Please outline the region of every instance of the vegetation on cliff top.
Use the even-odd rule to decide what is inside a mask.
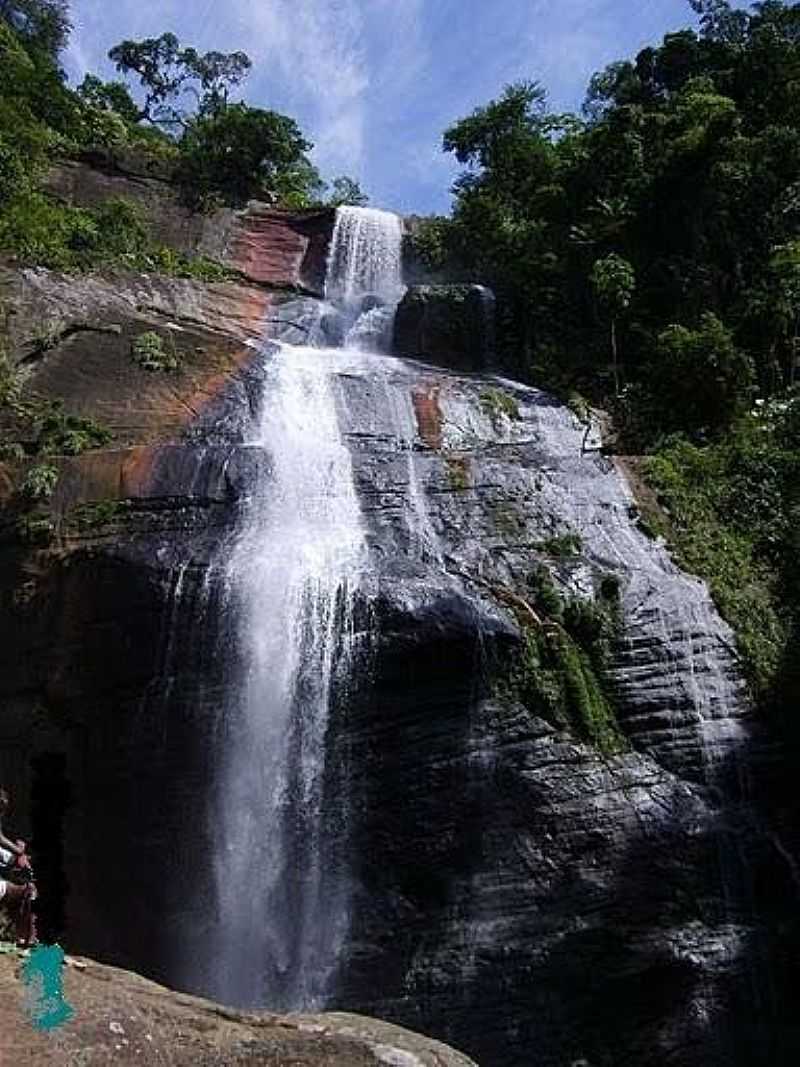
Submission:
[[[768,0],[742,12],[723,0],[690,0],[700,26],[670,34],[632,59],[615,62],[591,79],[582,115],[552,113],[543,86],[533,81],[511,85],[497,98],[448,128],[443,145],[465,168],[455,183],[452,217],[427,220],[412,238],[417,254],[436,275],[482,282],[494,288],[498,298],[498,351],[506,372],[568,394],[578,392],[614,412],[620,450],[651,455],[645,467],[666,511],[662,529],[686,565],[709,580],[719,607],[736,629],[749,677],[758,697],[792,705],[792,663],[800,649],[800,577],[796,535],[800,490],[797,431],[800,313],[800,5]]]
[[[291,116],[230,100],[230,92],[244,81],[252,65],[245,53],[198,52],[169,33],[139,41],[125,40],[108,53],[120,74],[139,83],[133,90],[124,81],[105,82],[90,74],[75,91],[68,87],[59,65],[59,54],[69,35],[68,9],[64,0],[8,0],[0,6],[0,206],[31,191],[47,162],[56,155],[103,154],[112,165],[117,158],[137,157],[178,182],[188,203],[197,208],[226,204],[239,206],[255,196],[297,208],[322,203],[327,186],[307,156],[312,146]],[[328,203],[363,203],[366,198],[353,178],[335,178]]]
[[[65,0],[6,0],[0,7],[0,249],[25,264],[64,270],[90,269],[117,263],[138,269],[212,281],[231,274],[209,260],[181,256],[160,244],[134,206],[117,199],[89,211],[65,204],[42,193],[41,181],[55,158],[100,156],[112,167],[119,160],[173,179],[188,205],[196,209],[243,204],[253,196],[294,208],[322,203],[326,186],[306,155],[311,147],[292,118],[229,99],[229,92],[243,81],[252,64],[245,54],[202,53],[183,45],[171,34],[141,41],[124,41],[109,53],[121,74],[139,79],[136,95],[123,81],[105,83],[90,74],[75,91],[67,86],[58,58],[70,31]],[[345,177],[335,179],[328,204],[366,202],[357,182]]]

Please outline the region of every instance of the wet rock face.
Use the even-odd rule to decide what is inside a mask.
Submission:
[[[633,499],[611,461],[583,449],[584,429],[573,415],[546,395],[499,379],[466,378],[428,366],[383,359],[344,370],[347,418],[377,572],[372,603],[376,621],[370,688],[339,724],[342,760],[350,753],[355,902],[351,953],[342,971],[339,1003],[433,1027],[489,1066],[538,1064],[640,1062],[693,1064],[730,1062],[734,1013],[747,1009],[748,945],[755,931],[737,907],[727,912],[724,895],[741,896],[744,875],[737,852],[751,832],[734,795],[720,792],[741,765],[748,742],[747,710],[732,658],[730,632],[716,615],[703,585],[678,571],[665,552],[638,529]],[[625,619],[612,667],[620,721],[632,751],[607,760],[520,705],[496,700],[494,661],[517,648],[518,630],[488,588],[521,589],[535,566],[547,565],[565,595],[594,596],[604,579],[616,581]],[[581,547],[576,555],[560,559],[548,546],[570,533]]]
[[[468,371],[485,370],[492,366],[494,343],[494,297],[486,287],[475,285],[416,285],[410,287],[397,309],[392,350],[399,356],[426,359],[440,366]]]
[[[338,368],[343,424],[351,450],[371,556],[357,617],[366,657],[357,684],[337,709],[329,743],[344,789],[334,806],[353,881],[352,930],[339,978],[337,1003],[413,1025],[462,1046],[485,1067],[628,1062],[680,1065],[776,1063],[750,989],[761,980],[759,954],[792,915],[793,897],[782,861],[736,793],[735,780],[748,769],[753,741],[729,631],[716,614],[703,584],[682,573],[638,527],[635,504],[622,477],[573,415],[549,396],[501,379],[355,353]],[[69,944],[189,989],[208,985],[189,965],[203,929],[216,828],[207,807],[223,693],[236,667],[236,621],[223,611],[226,553],[263,456],[245,443],[262,365],[252,345],[266,314],[279,336],[302,343],[315,316],[313,301],[285,301],[255,285],[200,285],[132,277],[65,279],[40,272],[5,277],[27,310],[13,322],[15,353],[33,356],[26,325],[37,320],[70,334],[27,363],[34,386],[110,423],[118,436],[112,447],[64,461],[56,495],[57,535],[47,548],[7,543],[0,554],[0,773],[25,806],[33,759],[63,755],[71,793],[63,837]],[[619,718],[631,750],[608,759],[544,721],[538,711],[497,697],[497,665],[520,652],[520,628],[491,588],[519,589],[536,566],[546,565],[563,594],[593,598],[604,579],[615,579],[625,620],[611,666]],[[149,374],[129,362],[130,339],[143,329],[173,330],[187,358],[177,376]],[[751,882],[785,888],[769,922],[754,907]],[[566,535],[579,549],[563,558],[551,546]]]
[[[9,317],[9,338],[14,358],[24,374],[26,391],[62,402],[66,411],[100,420],[113,433],[115,446],[160,442],[180,435],[226,386],[232,372],[250,362],[270,309],[280,301],[280,294],[233,282],[204,285],[181,279],[155,278],[121,271],[72,278],[45,271],[17,272],[0,268],[0,290],[15,313]],[[141,368],[131,356],[136,339],[153,332],[181,364],[177,372],[157,373]]]
[[[332,807],[348,816],[336,830],[353,879],[352,927],[334,1004],[391,1019],[450,1040],[488,1067],[523,1067],[571,1062],[746,1063],[760,1032],[748,985],[762,928],[749,909],[740,855],[760,869],[766,848],[728,787],[728,768],[745,763],[749,732],[727,629],[715,614],[703,585],[677,571],[664,550],[637,529],[633,502],[621,476],[602,455],[583,451],[584,430],[571,413],[543,394],[495,378],[465,377],[427,365],[355,354],[340,367],[341,405],[372,555],[358,616],[366,658],[360,682],[336,712],[329,743],[343,792]],[[30,756],[62,751],[73,794],[64,829],[69,944],[184,988],[203,989],[210,979],[192,969],[193,945],[202,940],[216,827],[207,805],[224,690],[236,668],[235,621],[223,612],[226,550],[262,457],[246,446],[247,411],[260,371],[257,359],[234,372],[181,439],[78,457],[66,464],[56,504],[64,517],[58,544],[35,560],[5,554],[1,748],[12,786],[24,797]],[[614,660],[620,720],[632,750],[609,760],[543,720],[534,710],[496,697],[495,666],[520,648],[518,624],[489,591],[494,584],[517,589],[533,565],[548,564],[564,592],[591,597],[604,576],[617,578],[626,622]],[[76,504],[111,497],[122,509],[84,527],[72,519]],[[567,532],[581,539],[577,556],[553,558],[546,543]]]

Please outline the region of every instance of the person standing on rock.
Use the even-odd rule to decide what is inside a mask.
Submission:
[[[0,906],[6,908],[15,915],[17,946],[28,947],[36,943],[35,920],[31,906],[36,897],[36,890],[33,880],[31,865],[26,853],[26,843],[21,840],[13,841],[4,834],[3,821],[10,807],[10,799],[7,791],[0,786]]]

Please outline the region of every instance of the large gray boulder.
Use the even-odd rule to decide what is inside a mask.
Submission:
[[[471,371],[486,370],[492,365],[494,345],[494,297],[490,290],[481,285],[421,285],[410,287],[398,307],[395,319],[393,349],[396,355],[423,359],[447,368]]]

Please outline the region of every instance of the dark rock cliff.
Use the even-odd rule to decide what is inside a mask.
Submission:
[[[751,802],[772,756],[751,719],[737,676],[733,640],[701,583],[681,573],[638,526],[636,505],[623,477],[571,413],[544,394],[499,379],[389,359],[360,361],[343,372],[347,426],[374,567],[360,617],[367,650],[361,682],[337,710],[330,743],[348,816],[343,834],[354,886],[353,926],[335,1004],[404,1022],[451,1041],[487,1066],[795,1063],[800,1044],[785,1008],[791,976],[792,861]],[[59,762],[69,797],[45,797],[31,830],[42,852],[57,807],[69,945],[185,988],[209,984],[186,965],[204,935],[202,899],[213,834],[205,801],[214,758],[214,735],[232,657],[231,622],[221,611],[221,548],[230,537],[256,462],[242,435],[261,369],[254,345],[265,318],[285,337],[308,307],[296,294],[318,288],[328,217],[296,218],[255,206],[241,216],[176,223],[176,243],[225,255],[243,272],[242,281],[210,285],[121,274],[77,279],[7,268],[1,282],[19,310],[9,323],[14,354],[30,369],[27,385],[108,422],[116,436],[109,448],[61,460],[51,543],[30,547],[7,534],[0,555],[2,650],[0,668],[0,775],[23,801],[41,785],[42,757]],[[563,593],[593,599],[602,581],[614,578],[625,618],[610,671],[626,750],[606,757],[530,709],[497,693],[497,666],[522,648],[520,625],[496,591],[519,589],[540,564],[548,567]],[[185,357],[176,375],[151,375],[129,362],[130,339],[147,328],[171,332]],[[67,170],[56,181],[73,197],[113,179]],[[569,535],[580,548],[567,559],[552,556],[552,540]],[[42,355],[29,340],[41,322],[57,339]],[[180,210],[148,178],[147,191],[167,214]]]

